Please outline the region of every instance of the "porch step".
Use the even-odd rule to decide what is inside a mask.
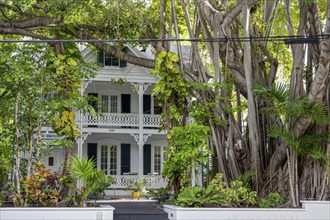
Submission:
[[[110,202],[109,204],[115,208],[114,215],[114,220],[168,220],[168,218],[167,213],[160,209],[159,204],[153,201],[148,202],[140,201],[132,201],[128,202]]]

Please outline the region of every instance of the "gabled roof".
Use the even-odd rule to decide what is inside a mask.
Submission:
[[[109,78],[116,80],[123,79],[128,82],[147,83],[156,83],[159,77],[150,75],[151,69],[127,63],[126,67],[105,66],[100,70],[99,70],[94,80],[101,81],[109,81]],[[127,45],[128,53],[141,58],[153,59],[152,55],[151,48],[148,49],[148,53],[141,51],[141,48],[137,48]],[[87,47],[82,50],[82,56],[86,62],[97,62],[97,51]]]

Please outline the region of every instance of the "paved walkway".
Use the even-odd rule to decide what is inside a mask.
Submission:
[[[135,201],[129,200],[131,201],[123,200],[110,200],[106,201],[98,201],[98,204],[109,204],[115,208],[114,215],[114,220],[168,220],[167,213],[166,213],[161,209],[160,209],[159,205],[156,201],[150,200],[139,200]]]

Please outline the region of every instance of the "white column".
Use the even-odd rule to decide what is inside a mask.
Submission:
[[[83,111],[79,110],[78,115],[79,119],[78,126],[79,126],[80,138],[78,138],[77,143],[77,149],[78,147],[77,151],[78,157],[82,159],[82,148],[83,142],[82,137],[83,139],[82,124],[82,112]],[[82,97],[85,89],[84,86],[81,87],[83,88],[80,88],[80,94]],[[81,82],[83,86],[84,85],[84,81]]]
[[[139,136],[138,140],[139,152],[139,162],[138,173],[139,179],[142,179],[143,173],[143,147],[144,143],[143,138],[143,97],[144,91],[143,84],[139,84],[138,86],[139,106]]]
[[[79,131],[81,136],[77,141],[77,153],[79,158],[82,158],[83,156],[83,144],[89,134],[85,135],[83,133],[83,125],[82,127],[83,114],[81,110],[79,110],[78,115],[79,120],[78,123]],[[83,79],[82,81],[81,79],[81,83],[82,87],[78,90],[80,90],[80,95],[83,96],[85,90],[92,81],[88,80],[87,81]]]

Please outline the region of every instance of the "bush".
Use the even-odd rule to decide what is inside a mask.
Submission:
[[[94,195],[98,195],[102,193],[109,186],[114,183],[114,179],[112,177],[108,176],[102,171],[96,169],[95,163],[93,159],[86,158],[82,159],[76,156],[71,158],[69,169],[69,176],[65,176],[61,178],[61,183],[66,185],[76,191],[74,198],[79,205],[86,207],[89,196]],[[75,181],[80,182],[80,187],[77,187]]]
[[[3,202],[4,198],[1,190],[0,192],[0,207],[1,207],[4,201]]]
[[[44,164],[40,162],[35,164],[34,167],[35,173],[25,179],[22,184],[22,189],[21,193],[14,192],[13,201],[15,206],[21,206],[25,205],[30,206],[40,206],[44,207],[51,206],[55,206],[57,202],[59,197],[57,188],[58,178],[57,172],[52,174],[50,170],[45,168]]]
[[[230,187],[226,189],[222,174],[217,174],[215,178],[211,181],[210,185],[206,188],[200,186],[192,187],[188,187],[182,190],[179,194],[176,201],[176,205],[187,207],[249,207],[257,205],[257,195],[255,191],[251,191],[249,187],[245,186],[242,181],[233,181]]]
[[[149,195],[156,198],[157,199],[161,202],[165,202],[164,201],[169,199],[170,197],[170,193],[168,188],[166,187],[162,187],[156,190],[148,189],[147,190],[148,195]]]
[[[258,205],[262,208],[274,208],[278,207],[283,206],[283,205],[285,201],[284,197],[282,197],[279,193],[275,192],[273,192],[269,194],[267,198],[264,198],[259,201]]]

